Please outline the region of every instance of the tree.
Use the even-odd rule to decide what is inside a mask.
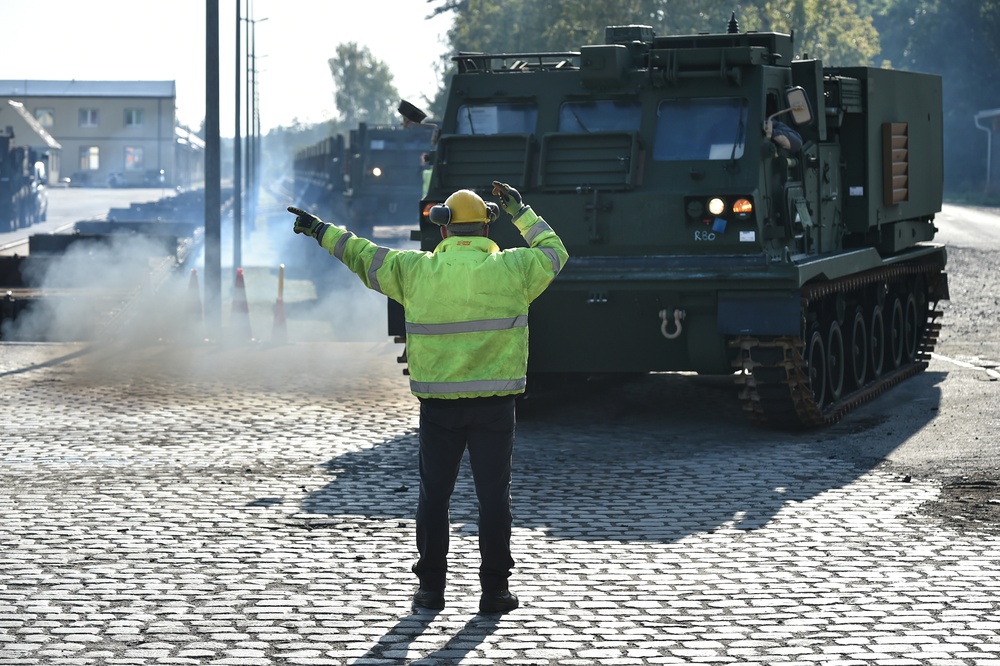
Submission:
[[[375,58],[367,47],[360,47],[355,41],[338,45],[336,49],[336,56],[328,61],[335,86],[335,101],[342,123],[348,127],[354,127],[361,122],[376,124],[393,122],[399,95],[388,67],[385,63]]]
[[[1000,0],[897,0],[879,23],[886,36],[883,58],[899,68],[941,75],[944,95],[945,167],[945,187],[951,193],[979,191],[985,175],[986,143],[983,133],[975,127],[974,116],[978,111],[1000,107],[1000,90],[990,83],[996,79],[996,64],[1000,59]]]
[[[606,25],[637,24],[650,25],[658,35],[725,31],[734,6],[731,0],[553,0],[543,3],[532,0],[508,0],[503,4],[482,0],[446,0],[434,12],[455,11],[455,23],[448,36],[454,51],[508,52],[574,50],[584,44],[601,43]],[[879,51],[878,34],[873,25],[872,11],[882,9],[889,0],[869,0],[860,3],[848,0],[767,0],[762,2],[737,5],[736,14],[742,30],[794,32],[799,50],[835,65],[867,64]]]

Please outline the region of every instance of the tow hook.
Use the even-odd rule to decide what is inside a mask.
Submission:
[[[664,309],[659,312],[659,317],[661,320],[661,325],[660,327],[661,333],[665,338],[670,340],[678,338],[682,332],[682,322],[686,316],[686,311],[677,308],[673,312],[673,319],[675,331],[671,333],[668,332],[670,316],[668,309]]]

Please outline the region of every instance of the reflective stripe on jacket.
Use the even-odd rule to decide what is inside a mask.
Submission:
[[[568,255],[562,241],[543,219],[526,207],[514,222],[529,246],[502,250],[487,237],[449,236],[432,251],[387,249],[338,227],[328,227],[320,244],[362,279],[366,286],[403,304],[406,319],[407,353],[411,392],[418,397],[458,398],[516,394],[525,390],[528,349],[528,305],[543,292],[566,263]]]

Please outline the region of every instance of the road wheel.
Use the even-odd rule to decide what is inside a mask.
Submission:
[[[916,359],[918,347],[923,326],[919,318],[920,316],[915,297],[912,293],[907,297],[904,312],[904,348],[903,350],[906,362],[912,362]]]
[[[886,333],[883,312],[881,306],[875,305],[872,311],[869,328],[869,343],[868,347],[870,362],[869,370],[871,379],[879,379],[883,373],[885,364],[885,351]]]
[[[833,319],[829,326],[826,341],[827,375],[830,401],[835,401],[840,398],[843,390],[845,373],[845,349],[841,327],[837,321]]]
[[[850,324],[849,335],[849,366],[851,371],[850,378],[853,388],[859,388],[866,384],[869,346],[868,331],[863,309],[859,306],[855,310]]]
[[[892,299],[889,316],[889,339],[891,355],[889,359],[893,369],[901,366],[904,361],[905,331],[904,309],[903,304],[898,296]]]
[[[813,326],[807,347],[807,354],[806,359],[811,389],[815,401],[818,406],[822,407],[826,400],[827,384],[827,358],[823,336],[818,326]]]

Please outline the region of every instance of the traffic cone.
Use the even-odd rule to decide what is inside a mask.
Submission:
[[[189,291],[187,318],[187,329],[188,337],[195,339],[203,338],[204,316],[199,287],[197,269],[192,269],[190,273],[189,286],[188,293]]]
[[[252,334],[243,272],[242,268],[237,268],[234,294],[233,295],[231,317],[230,323],[231,327],[238,335],[237,339],[242,339],[246,341],[252,341],[253,337]]]
[[[277,300],[274,307],[274,315],[272,331],[272,341],[283,343],[287,341],[287,325],[283,300],[284,271],[285,267],[282,263],[279,268]]]

